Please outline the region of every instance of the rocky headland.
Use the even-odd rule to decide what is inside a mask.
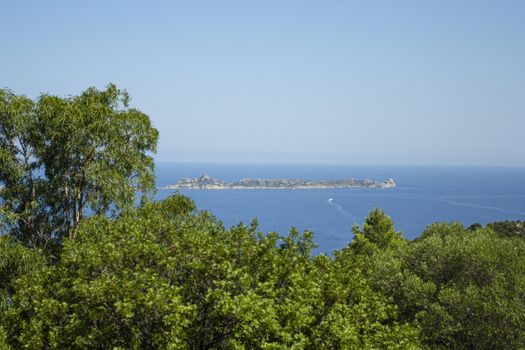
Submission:
[[[167,189],[179,190],[184,189],[215,190],[242,189],[314,189],[353,188],[391,188],[396,186],[395,182],[391,177],[383,181],[350,179],[342,180],[322,180],[318,181],[298,179],[244,179],[234,182],[229,182],[222,180],[212,178],[206,175],[195,178],[188,178],[177,181],[176,183],[165,187]]]

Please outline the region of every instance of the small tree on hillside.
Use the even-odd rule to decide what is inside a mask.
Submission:
[[[376,209],[370,212],[363,225],[362,231],[356,223],[352,230],[355,236],[352,245],[353,249],[357,251],[370,254],[378,249],[383,250],[387,249],[403,241],[401,234],[395,230],[392,219],[379,209]]]

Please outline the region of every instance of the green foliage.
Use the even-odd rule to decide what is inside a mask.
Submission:
[[[5,350],[13,349],[8,344],[8,335],[4,327],[6,324],[5,314],[9,311],[12,306],[12,301],[14,296],[18,289],[15,284],[16,279],[30,274],[44,266],[45,262],[42,255],[36,250],[27,248],[12,238],[7,236],[0,236],[0,349]]]
[[[467,230],[471,231],[475,231],[479,229],[481,229],[484,227],[479,223],[474,223],[470,225],[467,229]]]
[[[227,349],[418,348],[418,333],[412,326],[396,322],[396,307],[382,294],[375,292],[351,260],[341,257],[331,259],[324,255],[311,257],[311,233],[300,234],[293,228],[288,236],[280,237],[275,233],[263,234],[257,230],[257,221],[248,226],[241,224],[228,230],[206,212],[196,213],[193,203],[183,196],[176,196],[157,203],[147,203],[115,220],[99,216],[82,221],[74,238],[65,240],[59,262],[39,269],[16,279],[17,292],[13,296],[3,324],[7,332],[9,344],[15,348],[34,348],[55,349],[71,347],[81,349],[101,348],[152,349],[156,348]]]
[[[7,336],[3,328],[0,325],[0,349],[5,350],[11,350],[12,348],[8,345],[7,340]]]
[[[525,222],[519,221],[502,221],[500,222],[494,222],[487,225],[487,227],[491,229],[495,232],[503,237],[518,237],[525,238]]]
[[[419,326],[425,343],[433,348],[478,349],[515,349],[525,347],[525,337],[523,331],[525,324],[525,243],[519,239],[503,239],[488,229],[479,229],[474,232],[466,230],[458,223],[449,224],[439,223],[430,226],[419,239],[403,248],[387,252],[379,252],[369,260],[368,276],[375,288],[392,297],[399,309],[399,320],[410,322]]]
[[[505,220],[507,221],[502,221],[490,223],[485,226],[489,228],[502,237],[518,237],[525,238],[525,222],[519,221],[513,221]],[[468,231],[475,231],[484,227],[478,223],[474,223],[468,227]]]
[[[311,256],[313,245],[311,232],[300,233],[293,229],[284,238],[275,233],[264,234],[258,231],[256,222],[226,229],[207,212],[197,212],[194,203],[186,197],[178,195],[156,203],[145,201],[141,207],[124,212],[118,219],[97,215],[80,223],[75,236],[65,240],[58,260],[47,262],[37,250],[26,247],[9,236],[0,239],[0,267],[2,306],[0,310],[0,345],[13,348],[58,349],[66,348],[163,349],[325,349],[417,349],[421,348],[492,349],[513,349],[525,347],[525,242],[519,238],[502,238],[489,229],[466,230],[460,223],[430,225],[418,240],[407,242],[395,231],[391,220],[378,210],[372,211],[352,243],[331,258],[325,255]]]
[[[325,295],[325,307],[324,312],[331,311],[324,316],[320,329],[324,335],[321,339],[325,341],[317,344],[316,348],[365,349],[381,348],[396,349],[419,349],[418,329],[404,322],[397,322],[397,309],[385,295],[374,291],[361,265],[366,259],[361,253],[356,256],[353,250],[346,249],[336,252],[334,262],[330,264],[331,270],[323,272],[323,284]],[[353,324],[349,325],[350,320]]]
[[[402,244],[404,241],[400,233],[395,231],[392,219],[386,215],[380,209],[376,209],[370,212],[363,225],[362,231],[356,223],[352,230],[355,236],[353,241],[351,247],[356,253],[370,255],[379,250],[391,249],[397,245]]]
[[[164,231],[170,222],[162,219],[167,210],[173,215],[185,215],[192,204],[186,198],[175,198],[156,206],[161,214],[155,215],[151,212],[153,204],[142,210],[146,213],[140,219],[134,215],[114,221],[101,216],[94,217],[80,227],[76,240],[65,240],[59,263],[47,266],[34,273],[26,275],[16,280],[18,291],[13,298],[13,305],[6,314],[6,328],[12,336],[10,340],[14,348],[38,348],[51,349],[74,348],[81,349],[104,348],[138,349],[157,348],[184,349],[185,339],[182,329],[187,324],[193,309],[182,302],[180,288],[176,286],[172,272],[174,263],[170,244],[162,244],[165,240]]]
[[[89,209],[97,213],[105,213],[109,210],[118,211],[132,207],[137,190],[145,194],[154,189],[153,159],[148,154],[156,149],[158,134],[145,114],[129,106],[129,95],[111,83],[105,90],[87,89],[81,95],[65,98],[44,94],[34,101],[5,89],[0,91],[0,202],[2,216],[11,220],[3,222],[3,231],[12,233],[28,245],[43,247],[48,247],[53,239],[59,239],[66,234],[73,234],[75,228]]]
[[[0,89],[0,216],[2,220],[0,228],[4,232],[8,232],[15,227],[17,236],[24,237],[34,245],[46,245],[50,236],[43,233],[49,229],[48,209],[44,204],[45,184],[38,172],[40,166],[36,158],[35,149],[33,145],[38,129],[35,122],[35,102],[23,96],[18,96],[9,90]]]
[[[406,259],[407,265],[411,266],[411,270],[424,280],[433,281],[437,292],[428,303],[433,306],[417,317],[426,329],[438,326],[441,332],[432,334],[431,337],[447,346],[451,345],[457,348],[481,348],[485,349],[502,348],[514,349],[525,347],[525,338],[523,330],[525,323],[525,245],[522,241],[502,239],[489,230],[479,230],[474,233],[460,231],[457,224],[451,229],[445,225],[440,230],[446,234],[434,235],[413,245]]]
[[[45,260],[38,250],[30,249],[24,246],[10,236],[0,236],[0,315],[9,305],[9,303],[16,291],[14,283],[15,279],[21,276],[32,273],[34,271],[39,269],[45,265]]]

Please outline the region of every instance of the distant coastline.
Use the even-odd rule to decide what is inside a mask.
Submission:
[[[186,178],[178,181],[174,184],[164,187],[164,189],[178,190],[185,189],[212,190],[239,190],[280,189],[323,189],[346,188],[376,188],[381,189],[396,187],[395,179],[389,178],[383,181],[371,180],[366,179],[362,180],[353,179],[337,180],[321,180],[317,181],[298,179],[244,179],[234,182],[229,182],[222,180],[212,178],[206,175],[195,178]]]

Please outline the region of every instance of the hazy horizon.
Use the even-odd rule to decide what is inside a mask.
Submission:
[[[89,86],[104,88],[110,81],[129,91],[133,106],[148,114],[161,134],[156,161],[244,163],[266,163],[525,166],[523,135],[525,124],[525,1],[460,1],[420,2],[407,0],[398,2],[298,1],[244,2],[240,1],[158,2],[153,3],[92,1],[88,3],[27,1],[6,3],[0,16],[0,42],[4,49],[0,57],[0,85],[34,98],[43,91],[63,96],[77,94]]]
[[[329,162],[324,162],[320,161],[316,162],[309,162],[287,161],[280,162],[256,161],[208,161],[190,160],[186,161],[182,160],[160,160],[156,159],[155,164],[161,164],[212,165],[227,165],[238,166],[236,165],[255,166],[265,165],[272,166],[280,166],[284,165],[295,166],[345,166],[368,167],[432,167],[441,168],[450,167],[459,168],[463,167],[468,168],[525,168],[525,165],[484,164],[446,163],[367,163],[363,162],[359,163]]]

